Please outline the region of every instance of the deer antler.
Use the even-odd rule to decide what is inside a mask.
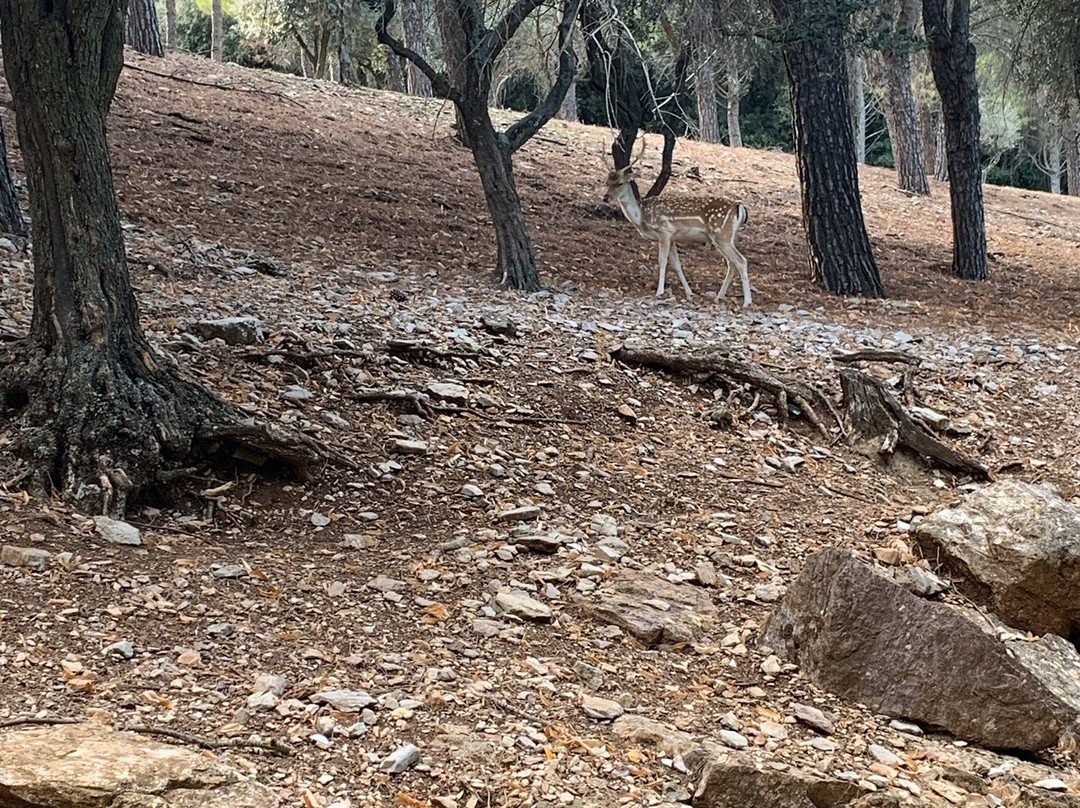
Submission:
[[[642,134],[641,139],[641,144],[637,156],[632,159],[630,163],[631,167],[635,166],[637,162],[641,159],[645,151],[646,139],[644,134]]]

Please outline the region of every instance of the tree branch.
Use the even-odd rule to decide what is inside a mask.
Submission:
[[[543,0],[518,0],[504,16],[497,27],[488,31],[485,37],[485,47],[489,49],[490,59],[494,60],[502,51],[527,17],[542,4]]]
[[[431,84],[433,94],[437,97],[445,98],[457,104],[460,100],[460,95],[450,84],[446,74],[436,71],[424,57],[407,47],[388,32],[388,24],[396,12],[394,0],[385,0],[383,11],[376,23],[375,29],[378,42],[388,47],[398,56],[407,59],[413,64],[427,77]]]
[[[516,151],[556,114],[576,74],[577,66],[577,59],[570,42],[571,29],[578,13],[582,0],[565,0],[562,19],[558,28],[558,36],[560,51],[560,66],[557,78],[548,94],[535,109],[507,129],[506,134],[511,152]]]

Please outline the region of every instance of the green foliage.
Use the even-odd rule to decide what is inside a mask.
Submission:
[[[784,65],[780,53],[774,53],[770,59],[758,69],[751,82],[750,89],[741,101],[740,125],[744,144],[750,148],[793,150],[792,117],[788,87]],[[722,116],[721,123],[726,139],[726,119]]]

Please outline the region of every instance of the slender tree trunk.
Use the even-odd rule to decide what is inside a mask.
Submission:
[[[576,89],[576,82],[571,84],[564,98],[556,117],[561,120],[572,121],[579,121],[579,116]]]
[[[856,159],[859,164],[866,164],[867,121],[865,83],[866,72],[864,60],[860,57],[853,57],[851,61],[851,111],[853,132],[856,152]]]
[[[38,3],[0,0],[4,68],[12,93],[29,192],[34,246],[34,311],[29,337],[9,356],[0,371],[0,397],[5,408],[21,409],[17,449],[35,473],[39,489],[55,488],[77,498],[97,495],[112,510],[122,510],[128,493],[157,478],[160,469],[186,463],[197,434],[210,418],[227,413],[225,406],[198,387],[172,376],[156,357],[141,332],[128,274],[106,138],[106,119],[123,61],[124,0],[100,0],[52,4],[47,15]]]
[[[906,54],[886,53],[882,54],[883,71],[885,84],[884,111],[889,132],[893,158],[898,177],[898,185],[902,190],[922,195],[929,195],[930,191],[925,166],[920,129],[920,120],[916,109],[910,76],[910,61]]]
[[[694,80],[699,129],[698,136],[700,140],[710,143],[721,143],[721,138],[717,107],[715,43],[716,39],[712,11],[712,4],[710,0],[694,0],[690,13],[690,29],[691,49],[694,68]]]
[[[739,148],[743,146],[743,141],[741,131],[740,104],[742,89],[736,59],[732,56],[727,59],[726,80],[727,91],[726,96],[726,111],[729,146],[733,148]]]
[[[165,0],[166,23],[165,34],[165,46],[167,51],[172,52],[177,49],[177,19],[176,0]]]
[[[410,49],[426,59],[427,55],[427,46],[426,25],[427,11],[424,0],[402,0],[402,20],[405,43]],[[422,97],[431,97],[432,91],[430,82],[419,67],[410,62],[407,69],[407,84],[409,94]]]
[[[406,81],[401,59],[386,47],[384,51],[387,66],[386,77],[386,85],[385,89],[396,92],[402,93],[406,93]]]
[[[497,135],[484,108],[469,111],[464,118],[471,124],[467,136],[479,173],[495,232],[498,256],[498,265],[502,270],[500,282],[514,289],[531,292],[541,289],[533,255],[531,243],[520,199],[517,193],[509,148]]]
[[[953,228],[953,274],[964,279],[986,279],[988,270],[979,134],[980,116],[975,69],[975,49],[970,39],[969,24],[969,0],[951,0],[951,16],[949,0],[923,0],[923,18],[928,39],[931,68],[942,103]]]
[[[21,236],[26,234],[26,225],[21,213],[18,198],[10,172],[7,155],[6,138],[2,123],[0,121],[0,231],[7,233]]]
[[[1080,113],[1074,112],[1064,125],[1064,132],[1063,145],[1065,156],[1067,193],[1071,196],[1080,196]]]
[[[1046,162],[1045,169],[1048,176],[1049,192],[1056,195],[1062,193],[1062,170],[1064,166],[1064,139],[1061,123],[1056,123],[1048,127],[1046,134],[1047,142],[1045,148]]]
[[[211,37],[211,60],[217,62],[223,62],[223,50],[224,22],[222,6],[222,0],[211,0],[211,16],[212,20]]]
[[[125,44],[138,52],[152,56],[161,57],[164,53],[158,21],[155,0],[129,0],[125,22]]]
[[[320,26],[317,31],[316,48],[316,57],[314,65],[314,78],[321,80],[326,78],[329,59],[330,47],[330,41],[332,32],[329,26]]]
[[[461,23],[456,14],[456,2],[452,0],[434,0],[435,14],[443,50],[443,60],[452,87],[463,87],[468,86],[466,74],[466,39]],[[464,145],[469,146],[467,139],[467,130],[460,108],[455,107],[458,138]]]
[[[845,19],[827,4],[813,7],[802,0],[769,0],[775,17],[781,25],[804,33],[785,42],[783,50],[791,87],[795,145],[802,196],[802,214],[808,242],[810,266],[815,283],[836,294],[881,297],[885,294],[873,256],[860,204],[855,144],[850,121],[849,83],[842,32]]]

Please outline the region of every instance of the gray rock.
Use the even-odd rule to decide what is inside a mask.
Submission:
[[[502,511],[494,515],[495,521],[500,522],[529,521],[538,519],[541,514],[541,509],[536,506],[529,505]]]
[[[110,655],[120,657],[124,659],[131,659],[134,655],[134,649],[132,643],[126,640],[122,640],[111,644],[102,649],[102,654],[107,656]]]
[[[604,674],[601,669],[586,662],[583,660],[579,659],[574,662],[573,669],[575,675],[578,681],[585,685],[589,689],[595,691],[600,689],[604,683]]]
[[[702,561],[697,564],[694,569],[696,581],[702,586],[711,587],[716,586],[718,579],[715,567],[712,561]]]
[[[900,758],[889,749],[877,744],[869,744],[866,751],[879,763],[889,766],[898,766],[900,762]]]
[[[513,540],[516,544],[529,550],[545,554],[554,554],[566,544],[566,537],[560,533],[554,532],[543,534],[533,534],[517,537]]]
[[[746,749],[749,745],[749,740],[743,735],[736,731],[727,729],[719,731],[718,735],[720,741],[726,746],[736,749]]]
[[[138,546],[142,544],[140,530],[126,522],[113,519],[106,516],[99,515],[94,517],[95,525],[98,533],[105,541],[116,544]]]
[[[26,568],[37,571],[45,570],[48,566],[51,555],[49,551],[39,548],[33,548],[8,545],[4,545],[0,550],[0,563],[10,566]]]
[[[1080,629],[1080,507],[1065,501],[1050,487],[1009,480],[989,484],[967,497],[958,508],[941,510],[924,518],[915,529],[915,537],[930,557],[941,557],[955,574],[977,584],[968,594],[988,605],[1006,623],[1038,634],[1053,633],[1066,637]]]
[[[423,455],[427,453],[428,449],[428,444],[424,441],[398,438],[394,440],[391,451],[398,454],[417,455]]]
[[[618,561],[629,552],[629,547],[624,541],[612,536],[606,536],[598,541],[595,548],[598,555],[609,561]]]
[[[367,582],[367,587],[384,593],[391,592],[399,592],[404,591],[407,587],[407,582],[381,575],[379,575]]]
[[[420,761],[421,754],[419,748],[412,744],[408,744],[397,749],[381,761],[379,765],[380,770],[392,774],[400,774],[410,769]]]
[[[495,598],[495,605],[505,613],[526,620],[537,622],[549,622],[552,617],[552,611],[550,607],[520,591],[500,592]]]
[[[673,583],[654,575],[623,569],[602,585],[590,599],[579,598],[575,600],[585,614],[597,620],[619,626],[648,646],[664,643],[692,642],[700,637],[705,630],[716,622],[717,610],[707,593],[697,587]]]
[[[222,579],[237,579],[248,575],[248,571],[245,566],[238,564],[230,564],[226,565],[212,564],[210,569],[213,576]]]
[[[469,398],[469,391],[464,385],[453,383],[430,382],[426,387],[426,392],[433,397],[440,400],[460,406],[467,406]]]
[[[205,340],[219,338],[229,345],[252,345],[264,340],[263,325],[257,317],[229,317],[213,320],[204,320],[195,322],[190,325],[190,330]]]
[[[587,695],[582,698],[582,708],[586,715],[592,718],[604,720],[613,720],[620,717],[624,712],[622,705],[615,701],[594,696]]]
[[[472,625],[473,631],[481,636],[490,638],[497,636],[504,630],[510,628],[509,624],[494,620],[482,618],[478,618],[474,620]]]
[[[812,681],[842,697],[867,704],[875,711],[936,727],[992,749],[1020,749],[1035,751],[1055,745],[1076,719],[1076,711],[1065,699],[1048,687],[1003,644],[958,609],[919,598],[882,577],[843,550],[829,549],[811,556],[776,611],[766,621],[759,640],[799,666]]]
[[[852,803],[866,792],[857,785],[840,780],[815,777],[793,769],[784,772],[757,768],[749,758],[736,754],[713,761],[706,766],[692,801],[693,808],[810,808],[838,808]]]
[[[325,704],[337,710],[344,712],[358,712],[377,701],[368,693],[364,691],[346,690],[333,690],[315,693],[308,697],[311,702],[317,704]]]
[[[933,597],[950,589],[949,584],[933,573],[914,565],[906,565],[891,571],[891,577],[898,584],[914,594],[923,597]]]
[[[685,760],[700,746],[694,740],[691,734],[656,720],[636,714],[625,714],[616,719],[612,726],[612,732],[616,737],[633,744],[656,750],[666,757],[682,756]]]
[[[795,718],[802,723],[826,735],[832,735],[835,731],[834,722],[819,709],[810,705],[794,704],[792,707]]]
[[[280,675],[265,673],[260,673],[256,678],[252,688],[252,694],[271,693],[277,696],[282,696],[286,692],[288,681],[284,675]]]

